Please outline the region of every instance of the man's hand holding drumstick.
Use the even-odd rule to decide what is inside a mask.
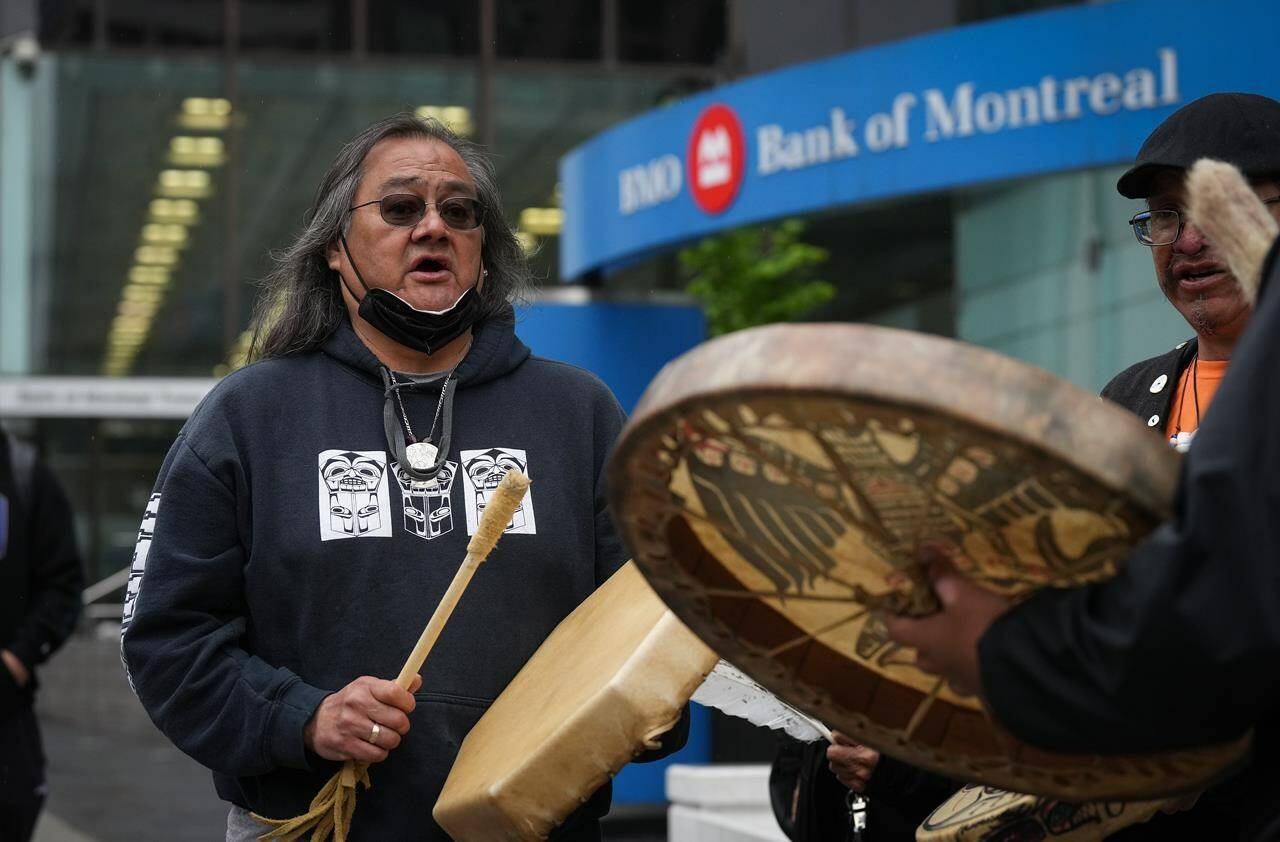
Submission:
[[[376,763],[386,759],[390,751],[398,746],[411,727],[408,716],[417,705],[412,694],[421,686],[421,677],[417,676],[408,690],[400,688],[395,682],[362,675],[339,691],[325,698],[303,731],[306,747],[324,759],[340,761],[351,760],[366,763]]]

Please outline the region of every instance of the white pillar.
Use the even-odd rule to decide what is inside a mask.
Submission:
[[[711,765],[699,766],[675,764],[668,768],[666,776],[666,795],[671,804],[668,813],[668,842],[787,842],[787,838],[778,826],[770,804],[768,784],[770,767],[766,765]]]

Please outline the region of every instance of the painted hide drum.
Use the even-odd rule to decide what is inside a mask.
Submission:
[[[465,738],[433,812],[434,819],[456,840],[541,840],[634,756],[657,745],[656,738],[676,724],[686,703],[719,659],[654,594],[632,561],[626,564],[560,623]]]
[[[920,826],[916,834],[917,842],[1097,842],[1126,827],[1146,821],[1167,802],[1163,800],[1135,802],[1104,801],[1075,803],[1045,797],[1014,793],[971,783],[965,786],[931,813]]]
[[[960,697],[914,666],[914,652],[893,645],[871,610],[924,615],[937,606],[917,553],[927,544],[946,552],[976,583],[1015,598],[1035,589],[1108,579],[1135,544],[1169,513],[1179,456],[1128,412],[1037,368],[968,344],[899,330],[845,324],[772,326],[747,330],[706,343],[669,364],[649,386],[621,438],[609,469],[613,514],[649,583],[680,618],[721,655],[796,707],[882,752],[961,780],[1080,801],[1104,798],[1141,799],[1197,789],[1242,755],[1248,742],[1138,757],[1053,755],[1021,743],[995,724],[978,699]]]

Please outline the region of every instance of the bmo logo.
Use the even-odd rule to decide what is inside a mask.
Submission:
[[[679,193],[682,185],[682,169],[680,159],[675,154],[668,154],[643,164],[623,169],[619,174],[619,213],[625,216],[674,199]]]
[[[717,104],[705,109],[695,123],[689,142],[686,163],[691,196],[700,209],[709,214],[720,214],[731,205],[741,185],[745,167],[745,144],[741,125],[735,113],[728,106]]]

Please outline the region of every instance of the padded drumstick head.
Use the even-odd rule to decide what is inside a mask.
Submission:
[[[468,543],[467,550],[469,554],[483,557],[489,554],[508,525],[530,486],[531,482],[527,477],[517,470],[511,470],[504,476],[481,515],[476,533]]]
[[[1256,300],[1262,263],[1280,228],[1238,169],[1230,164],[1203,157],[1193,166],[1187,175],[1188,215],[1222,254],[1251,307]]]

